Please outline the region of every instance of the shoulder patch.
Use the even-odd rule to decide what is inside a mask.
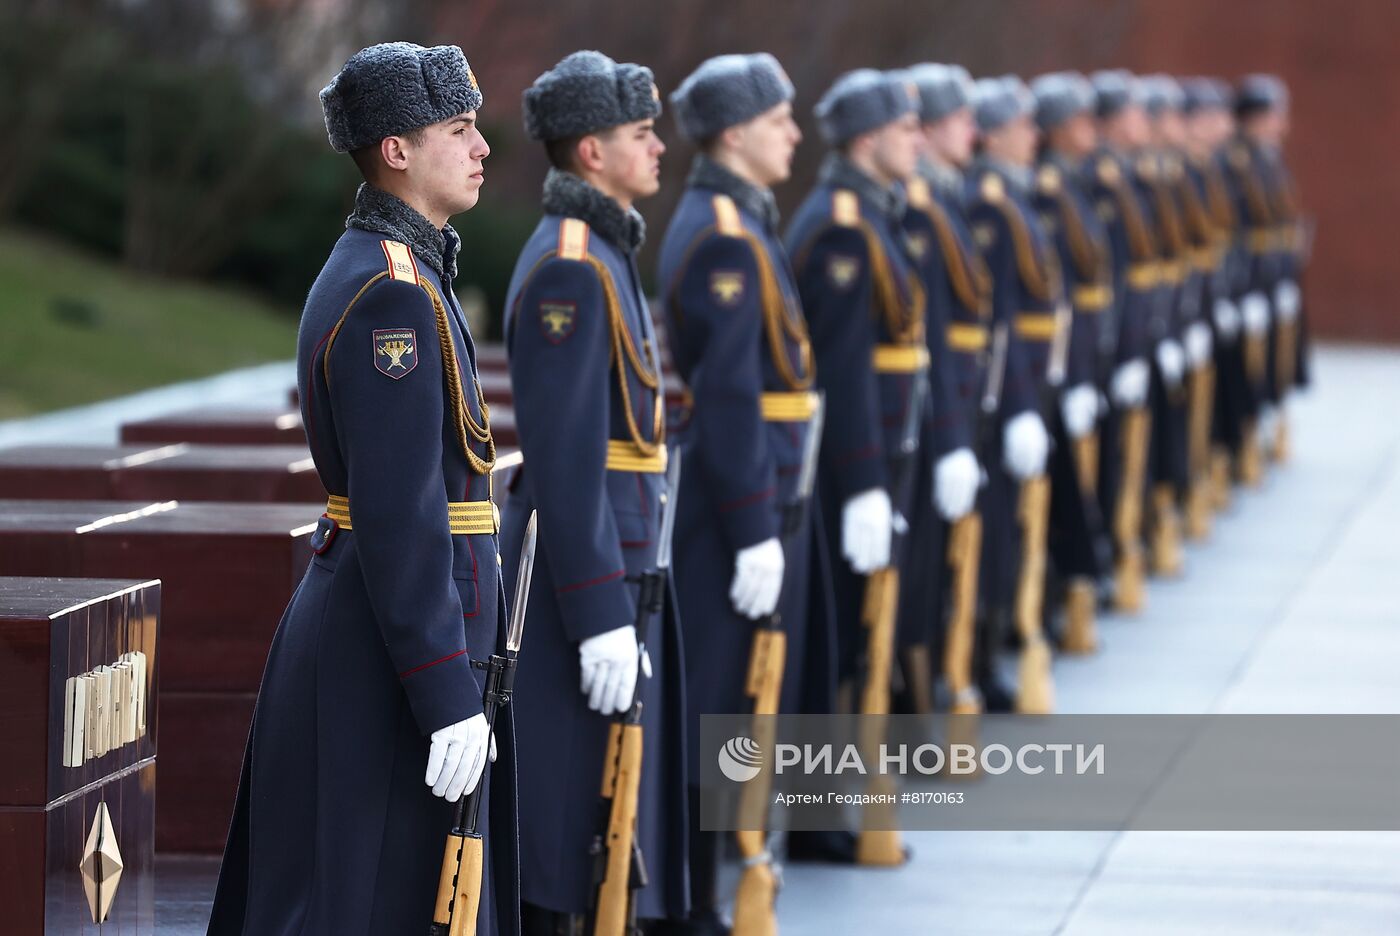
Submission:
[[[1118,164],[1111,157],[1105,156],[1097,162],[1097,176],[1104,185],[1113,186],[1120,182],[1121,174]]]
[[[858,277],[860,270],[860,261],[858,257],[846,254],[838,254],[834,253],[827,256],[826,269],[826,275],[828,280],[834,288],[843,292],[849,289]]]
[[[1136,170],[1139,176],[1146,179],[1153,179],[1157,174],[1157,167],[1155,161],[1149,156],[1142,156],[1135,162]]]
[[[743,270],[712,270],[709,276],[709,289],[712,299],[720,306],[730,308],[737,306],[743,300],[746,284],[746,276]]]
[[[418,284],[419,280],[416,262],[410,249],[404,244],[400,242],[386,239],[381,241],[381,246],[385,254],[388,265],[388,272],[391,279]]]
[[[376,370],[394,379],[400,379],[413,371],[418,363],[416,335],[414,329],[398,328],[378,329],[372,332],[373,360]]]
[[[932,198],[927,180],[916,176],[907,183],[906,191],[909,204],[917,208],[926,208],[930,203]]]
[[[979,183],[979,191],[982,198],[987,201],[993,203],[1001,201],[1005,194],[1004,182],[996,173],[989,172],[983,175]]]
[[[557,256],[564,259],[583,260],[588,256],[589,227],[584,221],[574,218],[563,218],[560,223]]]
[[[836,223],[842,226],[853,227],[859,225],[860,217],[858,198],[854,192],[846,189],[840,189],[833,192],[832,201],[832,216]]]
[[[724,236],[735,237],[742,237],[744,233],[741,219],[736,205],[728,195],[718,194],[712,198],[712,205],[715,215],[717,232]]]
[[[1037,189],[1046,194],[1057,194],[1061,184],[1061,173],[1057,167],[1047,164],[1040,168],[1037,175]]]
[[[575,330],[577,315],[577,304],[572,301],[547,299],[539,301],[537,311],[540,330],[546,340],[555,345],[562,344]]]

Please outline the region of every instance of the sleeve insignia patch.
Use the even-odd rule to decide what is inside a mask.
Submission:
[[[1054,194],[1059,191],[1061,179],[1059,170],[1053,165],[1044,165],[1039,171],[1037,177],[1037,184],[1040,191],[1047,194]]]
[[[1096,204],[1096,209],[1097,213],[1102,220],[1106,222],[1112,222],[1116,216],[1116,209],[1112,202],[1106,199],[1101,199]]]
[[[548,300],[539,302],[539,322],[543,336],[554,345],[562,344],[575,330],[577,314],[577,305],[573,302]]]
[[[826,265],[827,278],[834,287],[842,292],[848,290],[856,280],[860,269],[860,262],[858,258],[851,255],[833,254],[828,257]]]
[[[738,305],[743,298],[745,290],[745,273],[740,270],[714,270],[709,277],[709,287],[710,293],[715,302],[722,307],[731,308]]]
[[[379,372],[395,379],[400,379],[413,371],[418,363],[417,343],[414,329],[375,329],[372,334],[374,365]]]
[[[926,234],[920,233],[908,233],[905,239],[907,249],[911,257],[917,260],[921,260],[926,256],[929,246],[929,240]]]
[[[996,232],[995,227],[991,222],[974,225],[972,232],[974,239],[978,246],[984,250],[993,246],[996,240]]]

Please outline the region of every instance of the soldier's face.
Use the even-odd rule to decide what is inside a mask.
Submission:
[[[997,157],[1017,166],[1029,166],[1034,162],[1038,131],[1030,115],[1024,114],[1013,119],[987,137],[988,149]]]
[[[1061,146],[1069,156],[1079,158],[1089,155],[1097,146],[1097,128],[1093,117],[1089,112],[1085,111],[1075,114],[1066,121],[1062,128],[1060,139]]]
[[[420,143],[411,148],[409,170],[413,185],[440,211],[450,216],[470,209],[477,203],[484,180],[484,160],[491,151],[476,123],[476,111],[471,111],[425,128]]]
[[[732,129],[731,141],[739,158],[748,169],[753,181],[761,186],[770,187],[789,179],[795,148],[803,137],[793,117],[790,102],[783,102],[747,122]]]
[[[874,160],[877,168],[889,181],[905,181],[912,177],[916,169],[921,137],[921,132],[918,116],[912,111],[875,132]]]
[[[655,132],[653,119],[647,119],[619,126],[600,138],[601,175],[609,192],[630,199],[646,197],[655,194],[659,189],[660,157],[666,148]]]
[[[971,109],[964,107],[933,123],[924,125],[925,142],[932,156],[941,161],[954,166],[964,166],[971,160],[977,133],[975,119]]]

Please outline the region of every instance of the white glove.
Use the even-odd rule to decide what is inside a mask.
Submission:
[[[1187,361],[1190,369],[1195,370],[1210,362],[1212,347],[1212,336],[1209,326],[1203,322],[1198,321],[1188,326],[1184,338]]]
[[[1302,298],[1300,290],[1296,282],[1287,278],[1276,285],[1274,293],[1275,306],[1282,321],[1290,322],[1296,319],[1301,309]]]
[[[1083,437],[1093,430],[1098,413],[1098,394],[1091,384],[1085,383],[1077,385],[1065,392],[1060,403],[1066,430],[1071,438],[1078,439]]]
[[[974,505],[981,478],[981,469],[972,450],[964,446],[943,456],[936,462],[934,469],[934,500],[941,516],[948,521],[955,521],[968,513]]]
[[[874,488],[853,496],[844,504],[842,514],[842,553],[858,574],[868,574],[889,564],[893,526],[892,506],[887,492],[882,488]]]
[[[1169,387],[1174,388],[1180,384],[1184,367],[1184,355],[1181,345],[1173,339],[1165,339],[1156,346],[1156,360],[1164,381]]]
[[[425,784],[431,787],[434,795],[455,802],[475,789],[481,777],[489,751],[490,759],[495,760],[494,739],[490,735],[485,714],[479,714],[431,733]]]
[[[1023,481],[1043,473],[1048,452],[1049,442],[1048,435],[1040,416],[1033,412],[1023,412],[1009,420],[1004,429],[1004,465],[1014,478]]]
[[[606,717],[631,707],[638,677],[639,650],[633,625],[626,625],[583,640],[580,644],[581,691],[588,696],[588,707]]]
[[[1150,372],[1146,362],[1139,358],[1124,363],[1116,369],[1111,379],[1110,390],[1112,399],[1121,408],[1126,409],[1137,408],[1146,402]]]
[[[1264,294],[1256,292],[1245,295],[1239,304],[1245,332],[1252,336],[1258,336],[1264,334],[1269,327],[1270,313],[1268,300]]]
[[[747,617],[756,619],[771,614],[777,606],[783,583],[785,560],[780,540],[773,537],[752,546],[739,550],[735,560],[735,570],[729,594],[734,608]]]
[[[1238,333],[1241,326],[1241,318],[1239,308],[1231,301],[1225,298],[1217,298],[1214,303],[1213,314],[1215,323],[1222,336],[1226,338],[1234,338]]]

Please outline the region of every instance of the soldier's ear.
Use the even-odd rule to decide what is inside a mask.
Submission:
[[[407,148],[404,138],[396,136],[389,136],[380,141],[379,149],[382,160],[389,169],[400,171],[406,170],[408,166]]]
[[[580,138],[574,145],[573,160],[577,169],[581,171],[596,172],[601,171],[604,163],[602,141],[597,135],[589,134]]]

